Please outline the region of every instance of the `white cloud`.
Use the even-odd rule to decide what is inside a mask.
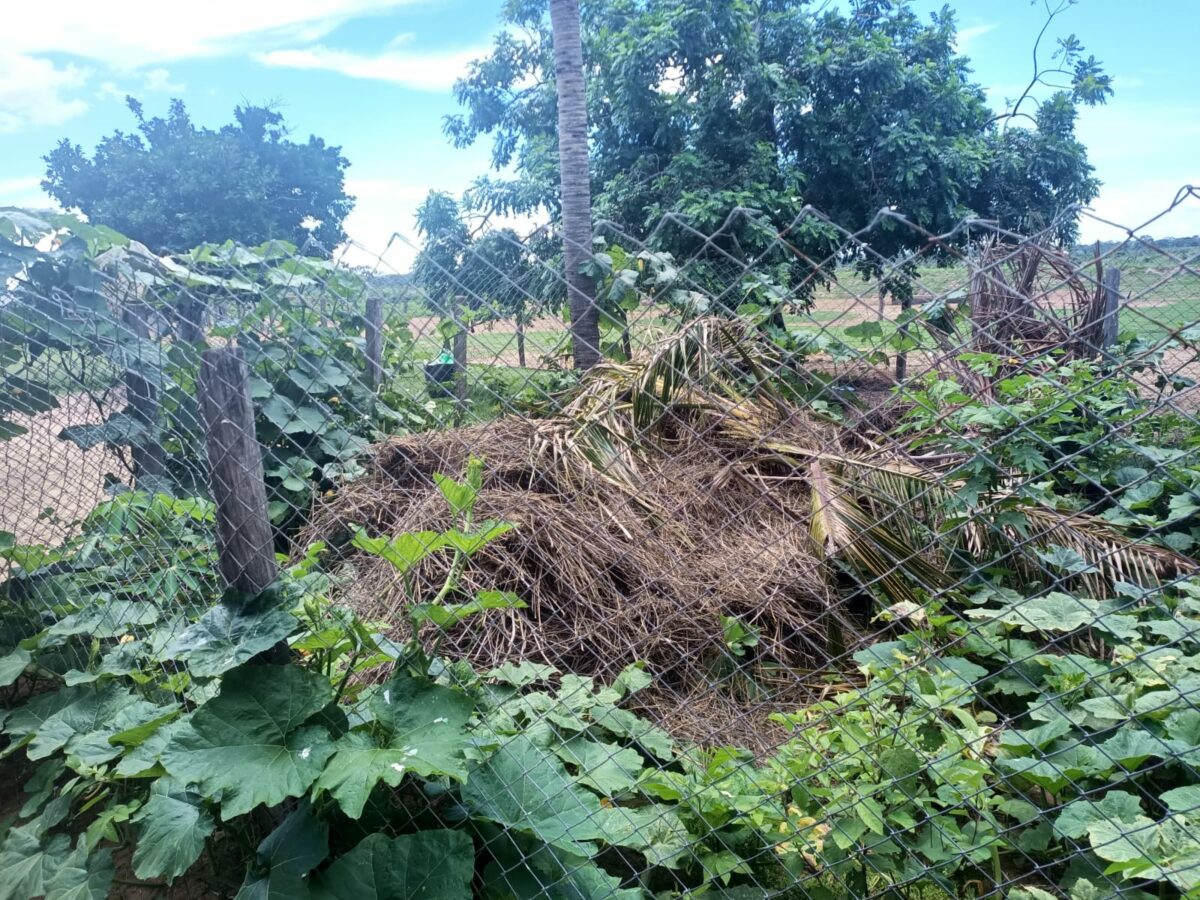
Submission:
[[[130,95],[137,96],[142,93],[167,93],[177,96],[186,91],[186,85],[180,82],[173,82],[167,69],[159,67],[140,73],[141,85],[137,87],[124,87],[111,80],[106,80],[99,85],[96,95],[100,99],[124,102],[126,97]]]
[[[82,99],[68,97],[67,93],[83,86],[88,78],[88,71],[74,65],[58,66],[50,60],[28,55],[7,53],[0,49],[0,133],[11,133],[28,127],[58,125],[83,113],[88,106]]]
[[[41,179],[36,176],[23,177],[0,180],[0,206],[12,206],[43,209],[53,207],[53,203],[41,190],[40,183]]]
[[[960,53],[964,53],[968,52],[970,46],[981,37],[993,31],[997,26],[993,23],[989,23],[966,27],[958,30],[955,41],[956,48]]]
[[[263,64],[276,67],[333,71],[353,78],[386,81],[417,90],[440,91],[449,89],[460,76],[464,74],[469,63],[486,52],[479,48],[441,53],[402,52],[391,50],[378,55],[370,56],[317,46],[306,49],[284,49],[261,54],[257,57]]]
[[[4,27],[0,32],[0,53],[29,54],[56,52],[102,61],[118,69],[129,70],[168,61],[256,49],[318,40],[349,19],[418,3],[423,0],[206,0],[203,5],[181,12],[179,5],[158,0],[123,0],[115,6],[88,0],[61,0],[50,14],[36,3],[17,3],[4,10]]]
[[[159,67],[145,72],[143,76],[143,86],[146,91],[168,93],[177,95],[186,91],[186,85],[180,82],[171,82],[168,69]]]
[[[405,272],[409,270],[419,245],[414,224],[416,209],[429,192],[429,186],[416,180],[409,182],[383,178],[347,179],[346,190],[356,198],[355,208],[343,224],[353,244],[344,248],[342,257],[348,264],[366,266],[384,272]],[[457,195],[466,185],[448,188]]]
[[[363,266],[383,273],[406,272],[410,270],[421,243],[415,228],[415,212],[430,190],[430,183],[416,176],[411,182],[385,178],[347,179],[346,191],[356,197],[356,207],[343,223],[351,242],[340,250],[337,258],[350,265]],[[544,222],[539,217],[522,216],[490,219],[488,228],[511,227],[520,234],[526,234]],[[470,185],[470,178],[465,176],[457,183],[444,182],[439,187],[457,198]]]
[[[1187,180],[1172,180],[1161,178],[1145,178],[1140,180],[1128,180],[1117,186],[1103,186],[1099,196],[1093,204],[1091,214],[1081,218],[1080,236],[1085,243],[1097,240],[1123,240],[1131,230],[1142,236],[1162,237],[1173,236],[1188,236],[1200,234],[1200,196],[1185,197],[1175,209],[1169,209]],[[1196,170],[1190,183],[1200,187],[1200,170]]]

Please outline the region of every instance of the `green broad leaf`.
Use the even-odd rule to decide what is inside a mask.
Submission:
[[[635,786],[645,765],[642,756],[636,750],[593,740],[582,735],[575,735],[563,743],[556,743],[553,747],[554,753],[575,772],[580,783],[592,788],[604,796],[612,797],[630,790]]]
[[[480,591],[472,600],[461,603],[418,604],[410,607],[409,615],[417,623],[429,623],[443,629],[447,629],[488,610],[507,610],[527,608],[527,604],[516,595],[510,592],[490,591]]]
[[[955,685],[965,691],[973,687],[973,685],[988,675],[987,669],[962,657],[948,655],[941,657],[934,657],[930,659],[928,664],[931,670],[937,673],[950,684]]]
[[[61,440],[69,441],[85,451],[100,446],[120,447],[125,446],[142,446],[153,434],[153,429],[144,421],[126,412],[119,412],[109,416],[103,423],[74,425],[62,429],[58,436]]]
[[[1190,518],[1200,511],[1200,507],[1195,496],[1190,493],[1181,493],[1173,496],[1169,502],[1166,524],[1176,523]]]
[[[0,847],[0,900],[23,900],[27,898],[44,896],[55,875],[65,864],[71,852],[68,836],[60,834],[44,837],[41,833],[40,825],[36,820],[26,825],[11,828]]]
[[[622,889],[620,879],[610,875],[591,861],[515,833],[499,832],[494,836],[488,835],[487,847],[494,860],[484,870],[484,889],[487,900],[644,900],[645,894],[638,889]]]
[[[133,819],[138,825],[138,839],[132,858],[135,875],[142,879],[165,878],[169,880],[183,874],[193,865],[203,851],[206,839],[214,832],[215,823],[203,803],[201,795],[170,776],[156,779],[151,787],[150,798]]]
[[[324,676],[293,666],[247,666],[225,673],[220,693],[178,724],[160,758],[165,769],[181,782],[198,784],[204,796],[221,796],[221,817],[227,821],[260,805],[273,806],[290,797],[302,796],[316,780],[335,747],[325,727],[303,724],[322,710],[333,698],[333,688]]]
[[[338,389],[350,383],[351,377],[337,360],[329,357],[314,358],[301,358],[298,366],[287,371],[286,376],[303,394],[323,394],[332,389]]]
[[[593,720],[616,736],[626,738],[635,742],[646,752],[662,760],[668,761],[673,759],[675,751],[674,739],[666,731],[653,725],[630,711],[614,707],[592,709]]]
[[[8,440],[28,433],[28,428],[13,422],[0,419],[0,441]],[[0,260],[1,265],[3,260]]]
[[[329,855],[328,825],[314,816],[306,800],[277,828],[260,843],[256,853],[256,865],[248,875],[237,895],[237,900],[269,900],[273,898],[298,898],[308,896],[309,890],[303,878]]]
[[[45,900],[107,900],[115,871],[111,849],[89,851],[86,842],[80,837],[75,848],[57,869],[46,884]]]
[[[966,615],[976,618],[993,620],[1019,628],[1023,632],[1052,632],[1057,633],[1070,632],[1093,623],[1100,616],[1100,606],[1097,600],[1078,598],[1054,591],[1045,597],[1022,600],[1000,609],[967,610]]]
[[[525,687],[548,679],[559,671],[553,666],[525,661],[506,663],[488,672],[485,677],[490,680],[495,680],[514,687]]]
[[[859,666],[875,669],[884,668],[895,668],[904,665],[905,661],[911,659],[912,650],[906,643],[899,641],[877,642],[854,653],[853,658]]]
[[[1098,572],[1097,567],[1089,563],[1075,550],[1055,545],[1046,550],[1035,550],[1035,555],[1055,569],[1070,575],[1077,575]]]
[[[187,721],[176,718],[172,721],[157,725],[142,742],[131,746],[114,767],[114,774],[123,778],[146,777],[156,778],[165,774],[159,763],[159,758],[176,731]],[[111,737],[109,741],[120,744],[122,732]]]
[[[652,676],[646,672],[644,664],[640,663],[632,663],[619,673],[612,683],[612,688],[618,692],[622,697],[630,696],[639,692],[650,686],[653,682]]]
[[[1114,765],[1104,757],[1093,747],[1077,743],[1065,748],[1033,757],[1000,758],[996,760],[997,767],[1012,775],[1020,775],[1048,791],[1054,793],[1087,777],[1104,775],[1111,771]]]
[[[1043,749],[1057,739],[1069,733],[1072,729],[1072,723],[1064,718],[1058,718],[1044,724],[1030,729],[1007,729],[1000,735],[999,746],[1007,751],[1014,753]]]
[[[1198,813],[1200,809],[1200,785],[1190,785],[1169,790],[1163,793],[1160,798],[1171,812],[1187,815],[1194,818],[1199,818]]]
[[[330,422],[329,417],[324,409],[317,405],[307,403],[301,404],[281,394],[275,394],[261,406],[261,414],[284,434],[320,434]]]
[[[18,648],[0,659],[0,687],[8,687],[15,683],[32,661],[32,654],[27,650]]]
[[[464,782],[467,774],[464,752],[469,740],[465,727],[473,710],[473,704],[464,694],[423,679],[400,677],[393,680],[372,695],[368,705],[374,721],[370,732],[351,732],[338,741],[334,753],[315,785],[315,790],[329,792],[350,818],[359,819],[371,791],[381,782],[395,788],[408,773],[424,777],[445,776]]]
[[[372,834],[314,878],[311,887],[312,896],[318,900],[471,900],[470,884],[475,867],[475,854],[472,839],[463,831],[431,830],[389,838],[382,834]]]
[[[854,803],[852,808],[855,815],[867,826],[868,830],[882,836],[885,832],[886,826],[883,816],[883,810],[878,801],[869,797],[859,797]]]
[[[1095,820],[1088,825],[1087,833],[1093,852],[1102,859],[1111,862],[1127,862],[1141,860],[1152,860],[1156,855],[1157,828],[1152,820],[1144,816],[1137,816],[1127,822],[1120,822],[1107,819]]]
[[[110,743],[123,746],[128,749],[141,746],[165,725],[175,720],[180,715],[180,707],[174,704],[159,708],[167,711],[156,718],[112,734],[109,739]]]
[[[444,548],[446,544],[441,533],[432,531],[406,533],[391,537],[369,537],[362,528],[357,528],[352,543],[354,547],[384,559],[393,565],[399,574],[404,574],[432,554]]]
[[[462,791],[463,801],[475,817],[532,835],[543,842],[570,852],[591,856],[595,848],[590,842],[603,837],[597,822],[602,806],[596,795],[577,786],[564,767],[554,756],[524,735],[518,735],[500,747],[492,756],[472,770]]]
[[[102,686],[88,686],[73,694],[70,687],[57,695],[68,700],[35,726],[25,752],[31,760],[43,759],[59,751],[80,759],[85,765],[98,766],[118,756],[121,751],[108,740],[120,731],[151,720],[162,714],[162,707],[136,697],[120,685],[109,683]],[[10,729],[22,720],[19,713],[8,723]]]
[[[461,482],[440,473],[434,473],[433,477],[436,485],[456,517],[462,516],[473,510],[478,494],[479,486],[468,481]]]
[[[138,670],[141,658],[147,649],[142,641],[132,641],[127,643],[120,643],[104,655],[94,669],[88,671],[72,670],[65,673],[64,680],[67,685],[83,684],[95,682],[105,677],[115,677],[127,675]]]
[[[461,552],[467,556],[471,556],[496,539],[513,530],[514,526],[506,522],[488,520],[477,524],[472,532],[463,532],[457,529],[451,529],[443,534],[446,545]]]
[[[1078,840],[1084,837],[1092,824],[1099,821],[1112,821],[1117,823],[1130,824],[1143,814],[1139,798],[1124,791],[1111,791],[1099,799],[1080,799],[1067,804],[1054,823],[1055,830],[1062,836]]]
[[[1157,900],[1157,895],[1152,895],[1143,891],[1125,887],[1119,890],[1112,885],[1111,879],[1105,879],[1103,874],[1098,872],[1097,879],[1104,879],[1104,887],[1099,887],[1087,878],[1080,878],[1071,886],[1069,900]]]
[[[298,621],[292,613],[286,600],[277,591],[267,591],[247,604],[242,604],[235,597],[224,600],[210,609],[195,623],[169,642],[162,652],[163,659],[186,660],[192,676],[207,677],[219,675],[244,663],[288,637],[298,626]]]
[[[153,625],[159,620],[161,613],[157,605],[149,600],[110,599],[101,601],[90,599],[80,611],[65,617],[50,627],[49,632],[56,635],[88,635],[99,638],[118,637],[128,633],[132,627]]]
[[[607,806],[602,809],[597,824],[605,842],[611,845],[633,849],[641,853],[649,865],[673,867],[688,857],[696,842],[674,810],[664,805],[652,805],[640,807]]]
[[[1016,887],[1008,893],[1008,900],[1058,900],[1059,895],[1051,893],[1038,887],[1030,886]]]
[[[1151,757],[1169,758],[1176,750],[1187,748],[1176,741],[1170,741],[1156,737],[1138,726],[1133,724],[1121,728],[1110,738],[1098,745],[1100,752],[1126,769],[1135,770]]]

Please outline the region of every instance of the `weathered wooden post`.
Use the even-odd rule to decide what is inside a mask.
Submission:
[[[454,394],[460,408],[459,414],[461,417],[467,396],[467,368],[468,364],[467,349],[467,333],[466,326],[462,319],[463,299],[460,295],[454,295],[452,299],[451,316],[456,328],[452,343],[452,351],[455,367],[455,377]]]
[[[905,316],[912,305],[912,286],[907,286],[900,296],[901,309],[898,330],[901,340],[901,346],[897,353],[895,365],[895,378],[898,383],[904,381],[907,376],[907,351],[904,345],[909,335],[909,327]]]
[[[275,581],[278,573],[268,512],[265,482],[260,447],[256,439],[253,408],[250,396],[248,368],[240,349],[209,349],[202,354],[199,382],[199,393],[210,472],[210,490],[216,505],[217,533],[220,571],[228,586],[249,596],[260,594]]]
[[[133,369],[127,367],[123,379],[129,417],[143,429],[143,434],[132,441],[131,448],[135,486],[141,486],[144,482],[165,476],[166,472],[165,452],[159,439],[159,408],[157,387],[152,381]],[[142,352],[151,337],[147,319],[151,310],[138,300],[130,300],[123,311],[122,322],[139,344],[135,359],[141,361]]]
[[[1119,331],[1119,320],[1121,300],[1120,288],[1121,272],[1119,268],[1108,268],[1104,271],[1102,284],[1104,292],[1104,309],[1101,327],[1101,345],[1100,350],[1104,351],[1116,344]]]
[[[377,392],[383,380],[382,345],[383,321],[383,297],[377,294],[372,294],[367,296],[365,319],[365,354],[370,387]]]

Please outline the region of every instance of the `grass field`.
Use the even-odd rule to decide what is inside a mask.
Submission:
[[[1160,339],[1183,327],[1200,322],[1200,275],[1190,269],[1166,266],[1161,258],[1122,258],[1122,293],[1124,297],[1120,320],[1120,331],[1134,331],[1150,339]],[[845,334],[845,328],[867,321],[881,321],[887,333],[902,307],[889,300],[880,311],[876,282],[848,273],[837,282],[818,290],[810,310],[786,316],[789,328],[805,333],[826,333],[858,346],[862,342]],[[517,366],[518,360],[516,336],[511,322],[501,321],[478,326],[468,339],[468,360],[473,364]],[[916,303],[967,291],[969,277],[965,266],[921,268],[917,281]],[[560,319],[544,318],[533,322],[526,334],[526,364],[533,368],[541,368],[543,357],[564,351],[565,325]],[[417,359],[435,358],[442,348],[442,339],[436,334],[437,317],[413,318],[412,323]],[[657,313],[652,308],[637,313],[631,329],[634,347],[643,346],[654,337]],[[1088,264],[1079,272],[1087,283],[1094,281],[1094,271]]]

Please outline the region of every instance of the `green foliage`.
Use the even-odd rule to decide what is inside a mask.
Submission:
[[[140,487],[188,496],[204,489],[194,450],[204,442],[196,393],[200,358],[207,336],[237,340],[251,369],[258,441],[263,445],[273,521],[283,529],[295,528],[308,513],[313,495],[361,472],[356,460],[373,436],[425,427],[430,419],[413,399],[390,391],[377,403],[368,380],[362,335],[365,282],[351,271],[328,260],[300,254],[294,245],[273,241],[252,248],[230,242],[201,245],[173,257],[153,257],[117,235],[60,216],[49,222],[0,212],[0,222],[21,223],[21,245],[0,238],[0,256],[19,264],[14,302],[0,311],[0,359],[4,359],[4,400],[0,400],[0,439],[21,433],[22,427],[3,417],[13,413],[32,414],[57,406],[57,396],[125,384],[127,402],[134,383],[152,401],[149,413],[131,404],[115,412],[96,404],[102,422],[65,428],[60,437],[87,449],[102,444],[133,457],[122,477],[132,476]],[[412,340],[405,320],[393,311],[384,325],[391,355],[384,364],[397,379],[413,373]],[[162,458],[162,471],[142,472],[138,456],[153,452]],[[30,244],[49,237],[59,248],[35,251]],[[40,363],[47,353],[57,354],[56,368]]]
[[[968,211],[999,220],[1005,229],[1041,228],[1098,190],[1084,151],[1074,133],[1075,107],[1105,101],[1112,83],[1073,36],[1059,48],[1069,90],[1045,97],[1031,128],[1005,128],[1009,117],[993,115],[956,42],[956,22],[949,8],[924,19],[907,2],[865,3],[834,11],[797,0],[767,3],[732,0],[654,0],[583,5],[581,9],[594,206],[599,219],[680,259],[696,259],[688,274],[718,297],[736,286],[751,259],[760,275],[806,297],[822,277],[805,260],[825,260],[844,247],[836,230],[803,210],[810,204],[864,242],[856,263],[867,273],[925,243],[922,235],[950,233]],[[508,4],[490,54],[476,61],[454,89],[463,112],[447,118],[445,130],[457,147],[491,138],[493,176],[479,179],[468,195],[469,203],[486,212],[558,211],[553,48],[545,1],[522,0]],[[913,229],[877,215],[881,209],[897,210],[920,227]],[[1076,224],[1069,216],[1060,228],[1065,239],[1073,240]]]
[[[181,99],[172,101],[167,118],[146,117],[140,103],[131,97],[126,102],[137,121],[137,134],[116,132],[101,139],[90,159],[79,146],[64,140],[46,156],[47,170],[43,188],[65,208],[80,208],[92,222],[103,222],[158,252],[180,252],[205,242],[220,242],[231,238],[249,245],[280,238],[301,245],[314,238],[327,254],[346,239],[341,224],[354,205],[343,189],[347,161],[338,149],[313,136],[303,143],[291,142],[282,114],[268,107],[243,106],[235,110],[236,122],[216,130],[195,127]],[[319,223],[311,232],[305,227],[308,219]]]
[[[1195,488],[1200,487],[1200,472],[1195,463],[1197,439],[1184,417],[1143,394],[1138,382],[1155,371],[1155,354],[1129,335],[1112,354],[1127,363],[1116,369],[1085,359],[1017,369],[995,354],[976,352],[960,354],[959,360],[973,375],[989,380],[990,396],[966,388],[960,380],[932,373],[904,390],[912,404],[898,430],[922,451],[958,454],[962,460],[948,476],[959,484],[954,503],[963,512],[998,494],[1050,505],[1062,511],[1091,514],[1127,533],[1180,552],[1188,552],[1197,541]],[[1046,574],[1061,576],[1089,575],[1088,566],[1072,548],[1049,546],[1039,554]],[[1176,388],[1162,380],[1157,389],[1168,393]],[[1017,503],[1011,519],[1019,522],[1020,507]]]

